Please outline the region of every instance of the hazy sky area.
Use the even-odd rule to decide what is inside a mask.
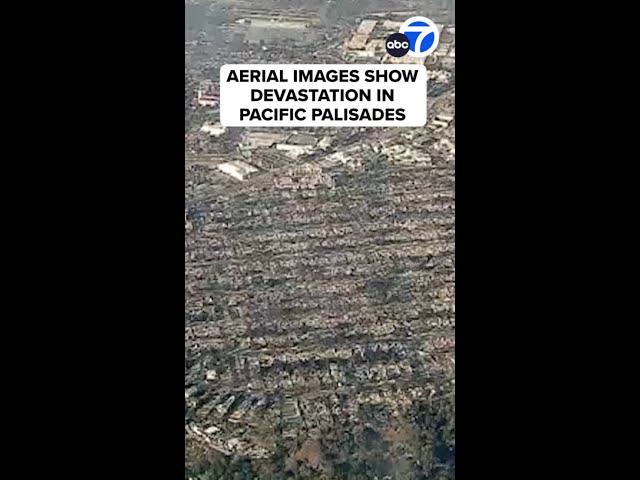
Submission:
[[[258,0],[246,3],[256,8],[289,9],[299,8],[307,12],[312,11],[318,12],[327,23],[332,23],[341,19],[350,19],[366,13],[377,13],[397,11],[401,12],[412,11],[416,14],[432,15],[434,20],[453,24],[455,5],[455,0],[319,0]],[[237,6],[243,2],[236,0],[209,1],[203,0],[196,4],[189,3],[185,5],[185,34],[192,30],[198,31],[222,24],[228,19],[224,13],[226,7]],[[442,15],[446,10],[451,13]]]

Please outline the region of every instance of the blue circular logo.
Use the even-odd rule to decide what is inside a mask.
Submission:
[[[439,39],[439,32],[437,26],[429,18],[417,16],[409,19],[400,27],[400,33],[402,33],[409,39],[410,45],[408,53],[411,57],[425,57],[434,51],[437,47]]]

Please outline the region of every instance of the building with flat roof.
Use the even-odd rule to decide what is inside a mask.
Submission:
[[[259,171],[257,168],[247,163],[240,160],[236,160],[218,165],[218,169],[222,172],[238,180],[243,181]]]
[[[200,129],[201,132],[207,133],[211,136],[218,137],[222,135],[226,132],[226,128],[218,122],[213,123],[206,122]]]
[[[318,143],[318,139],[314,136],[309,134],[303,133],[295,133],[287,140],[287,144],[293,145],[314,147]]]
[[[303,154],[311,152],[313,150],[313,146],[305,145],[296,145],[286,143],[288,144],[277,144],[276,149],[284,152],[289,157],[294,159]]]
[[[385,30],[392,31],[399,31],[400,26],[401,27],[404,22],[400,21],[384,20],[382,26]]]
[[[253,149],[261,147],[267,148],[279,143],[284,142],[289,135],[285,133],[256,131],[248,131],[245,136],[242,142],[241,147],[245,149]]]
[[[363,20],[358,27],[356,33],[359,34],[370,35],[373,31],[378,22],[376,21],[378,20]]]
[[[345,43],[345,48],[354,50],[357,49],[363,49],[365,46],[369,38],[369,34],[360,34],[356,33],[349,41]]]
[[[198,105],[203,106],[214,107],[218,106],[219,102],[219,94],[218,87],[217,83],[210,81],[204,81],[198,89],[197,94],[197,101]]]

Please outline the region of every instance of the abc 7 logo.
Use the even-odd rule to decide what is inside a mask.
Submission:
[[[410,42],[407,36],[402,33],[394,33],[387,38],[385,43],[387,52],[394,57],[400,57],[404,56],[408,53],[410,46]]]

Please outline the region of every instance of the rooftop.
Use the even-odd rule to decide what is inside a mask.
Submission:
[[[228,162],[218,165],[218,169],[222,172],[227,174],[241,181],[245,179],[249,176],[259,171],[258,169],[251,165],[240,160],[236,160],[234,161]]]
[[[315,146],[319,140],[315,136],[308,134],[300,133],[302,134],[294,134],[288,139],[287,144],[291,145],[308,146]]]
[[[285,133],[279,133],[256,131],[251,131],[246,134],[243,142],[247,147],[251,148],[266,147],[270,147],[277,143],[284,142],[288,135]]]
[[[370,35],[373,31],[374,30],[376,25],[377,25],[377,20],[363,20],[360,24],[358,28],[356,33],[359,34]]]

